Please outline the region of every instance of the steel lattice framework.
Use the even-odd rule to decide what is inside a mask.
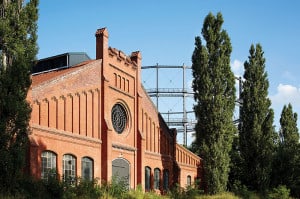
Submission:
[[[193,98],[194,92],[190,89],[186,88],[186,77],[185,77],[187,69],[193,69],[189,66],[184,65],[161,65],[157,64],[152,66],[142,66],[143,70],[147,69],[151,69],[156,71],[156,76],[155,78],[156,84],[155,88],[150,88],[146,89],[149,96],[153,99],[156,104],[158,110],[163,117],[169,127],[177,127],[177,131],[180,133],[183,133],[183,145],[187,146],[187,137],[188,133],[192,133],[195,132],[194,128],[197,120],[193,118],[192,119],[187,117],[188,114],[193,114],[194,116],[194,111],[191,110],[189,111],[186,110],[186,98]],[[182,88],[170,88],[160,87],[159,82],[159,69],[182,70]],[[173,112],[175,111],[162,112],[160,111],[159,100],[161,97],[165,97],[182,98],[182,112]],[[236,102],[237,107],[241,107],[242,103],[240,99],[240,95],[242,90],[242,77],[236,77],[236,80],[238,80],[238,98]],[[239,122],[239,116],[234,120],[234,124],[238,126]],[[179,116],[178,118],[170,117],[173,115]]]
[[[190,98],[193,97],[193,92],[189,89],[186,88],[186,79],[185,75],[187,69],[191,69],[191,67],[184,65],[179,66],[179,65],[175,66],[169,65],[157,65],[151,66],[142,66],[142,69],[152,69],[156,70],[156,88],[150,88],[146,90],[149,96],[155,99],[156,105],[158,110],[163,117],[169,127],[175,127],[176,125],[178,133],[183,133],[183,145],[187,146],[187,133],[191,133],[194,132],[194,126],[196,123],[196,119],[189,119],[187,116],[188,113],[195,113],[192,111],[186,111],[186,98]],[[159,69],[182,70],[182,88],[161,88],[159,85]],[[162,97],[167,97],[182,98],[182,112],[160,112],[159,99]],[[170,115],[178,115],[178,118],[173,118],[175,117],[170,118]]]

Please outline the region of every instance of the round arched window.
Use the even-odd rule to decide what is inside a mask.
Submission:
[[[115,131],[120,134],[124,131],[127,125],[127,121],[128,119],[126,111],[124,107],[120,104],[115,104],[112,109],[111,116],[112,124]]]

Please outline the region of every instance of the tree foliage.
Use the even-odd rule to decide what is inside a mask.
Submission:
[[[28,143],[29,125],[31,110],[30,106],[26,99],[31,82],[30,76],[30,72],[32,65],[37,53],[36,36],[38,13],[37,7],[38,5],[38,0],[32,0],[26,4],[21,0],[3,0],[0,5],[1,10],[0,23],[1,28],[0,33],[0,48],[1,52],[0,73],[0,160],[0,192],[13,192],[17,187],[17,182],[22,175],[22,171],[25,167],[25,155]]]
[[[300,153],[299,136],[299,132],[297,126],[297,113],[294,113],[291,104],[289,104],[284,106],[282,111],[280,120],[279,141],[278,147],[273,166],[273,186],[275,187],[281,185],[286,185],[291,191],[294,196],[299,196],[300,192],[300,158],[299,151]]]
[[[273,157],[275,132],[273,125],[274,112],[270,107],[272,103],[268,97],[268,91],[269,83],[267,78],[267,74],[265,70],[265,59],[263,56],[263,51],[261,45],[257,44],[256,46],[251,45],[250,51],[249,60],[244,63],[245,71],[244,76],[243,89],[241,94],[242,104],[240,111],[240,125],[239,139],[241,159],[242,159],[243,171],[242,182],[251,190],[263,191],[269,188],[272,161]]]
[[[293,109],[291,104],[288,104],[288,106],[285,105],[283,108],[281,115],[280,122],[281,127],[279,133],[280,139],[280,143],[286,148],[296,149],[299,144],[299,133],[297,125],[297,113],[293,113]]]
[[[215,16],[210,13],[205,18],[202,30],[202,35],[207,45],[202,45],[202,41],[199,36],[195,38],[195,48],[192,56],[193,82],[194,98],[196,102],[194,108],[197,121],[196,128],[196,139],[193,145],[195,150],[204,159],[204,182],[207,188],[207,192],[212,194],[224,191],[227,185],[230,159],[229,152],[231,148],[233,135],[235,130],[232,120],[233,116],[235,96],[235,78],[230,68],[230,57],[232,49],[230,39],[226,31],[222,30],[223,18],[220,12]]]

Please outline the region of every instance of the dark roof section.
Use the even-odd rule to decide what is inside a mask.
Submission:
[[[40,73],[49,72],[55,70],[64,69],[62,68],[67,68],[71,67],[80,63],[92,59],[84,52],[70,52],[66,53],[50,57],[38,60],[34,66],[33,65],[32,72],[33,74]]]

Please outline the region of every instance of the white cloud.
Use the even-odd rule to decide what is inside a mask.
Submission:
[[[275,113],[275,118],[274,118],[276,129],[278,130],[280,126],[279,122],[281,115],[282,110],[284,105],[286,105],[290,102],[293,108],[293,112],[300,113],[300,88],[297,88],[296,86],[285,84],[279,84],[277,87],[277,92],[273,95],[271,95],[269,96],[272,102],[272,108],[274,109]],[[300,122],[298,119],[298,127],[300,126]]]
[[[294,109],[295,108],[299,108],[300,106],[300,88],[298,88],[292,85],[279,84],[277,88],[277,93],[274,95],[270,96],[271,102],[272,100],[272,105],[275,107],[281,106],[281,108],[289,103],[291,103]]]
[[[236,59],[231,63],[231,68],[233,72],[236,76],[242,76],[244,71],[243,64],[242,62]]]

